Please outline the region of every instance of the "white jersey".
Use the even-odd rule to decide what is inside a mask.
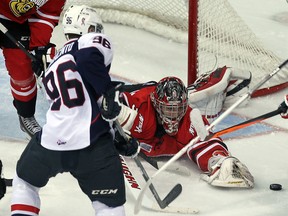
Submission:
[[[41,139],[41,145],[48,149],[61,151],[81,149],[93,144],[102,134],[107,133],[110,129],[109,123],[102,119],[99,109],[98,101],[103,92],[107,91],[111,86],[111,80],[109,75],[109,71],[113,56],[113,50],[111,42],[104,34],[94,33],[89,33],[82,36],[77,40],[72,40],[65,44],[63,48],[56,55],[45,74],[43,81],[46,91],[47,98],[50,102],[50,107],[46,115],[46,123],[43,127]]]

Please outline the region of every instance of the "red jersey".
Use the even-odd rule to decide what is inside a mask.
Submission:
[[[31,34],[30,45],[30,49],[38,46],[44,46],[48,44],[52,35],[53,28],[57,25],[66,0],[1,0],[0,5],[0,18],[7,19],[21,24],[28,20],[30,28]]]
[[[145,154],[149,156],[157,156],[174,155],[194,138],[198,135],[190,119],[190,113],[192,109],[189,106],[186,113],[179,123],[179,127],[177,135],[172,136],[166,134],[164,128],[157,121],[157,117],[156,112],[150,99],[150,93],[154,91],[155,86],[150,86],[134,92],[130,93],[125,93],[129,107],[135,106],[138,110],[138,113],[134,121],[132,128],[130,129],[131,135],[139,140],[142,149],[145,150]],[[207,123],[206,119],[203,120]]]
[[[127,104],[130,108],[134,107],[138,111],[130,131],[132,137],[137,138],[140,143],[141,149],[147,156],[155,157],[160,156],[171,156],[177,153],[193,139],[198,135],[193,124],[190,119],[190,114],[193,108],[188,107],[186,113],[179,123],[178,131],[176,135],[171,136],[166,133],[159,119],[157,112],[154,107],[150,98],[150,94],[155,90],[156,86],[149,86],[130,93],[124,91],[124,97]],[[222,141],[220,137],[214,138],[207,141],[199,142],[195,144],[187,150],[187,154],[190,159],[195,162],[200,169],[205,172],[208,171],[208,160],[214,155],[218,154],[226,156],[229,155],[227,147]],[[206,125],[210,124],[203,115],[203,120]]]

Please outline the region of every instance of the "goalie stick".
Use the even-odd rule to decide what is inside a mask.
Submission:
[[[176,184],[162,201],[161,199],[153,184],[150,184],[149,187],[160,208],[163,209],[167,207],[171,202],[179,196],[182,191],[182,187],[181,184]],[[136,156],[133,158],[135,162],[140,169],[145,180],[146,181],[150,180],[149,179],[149,177],[146,171],[138,157],[139,156]],[[117,129],[126,142],[128,142],[127,136],[119,123],[117,119],[115,122],[115,125]]]
[[[261,81],[252,88],[244,95],[240,98],[231,106],[224,112],[214,121],[206,128],[207,132],[211,130],[225,118],[239,105],[245,100],[249,97],[251,97],[252,93],[260,87],[271,78],[280,71],[288,63],[288,59],[282,63],[274,70],[269,74],[268,74],[260,80]],[[186,152],[188,148],[192,146],[196,143],[202,138],[198,135],[197,137],[192,140],[176,154],[165,164],[155,173],[154,173],[146,183],[146,184],[142,190],[136,202],[134,209],[134,213],[137,214],[139,213],[144,194],[154,178],[167,168],[167,167],[178,159]]]

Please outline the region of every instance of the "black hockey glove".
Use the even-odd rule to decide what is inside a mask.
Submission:
[[[126,135],[128,139],[128,142],[121,136],[119,132],[116,132],[115,134],[115,138],[114,143],[116,148],[120,155],[133,158],[139,154],[140,148],[138,140],[134,138],[129,136],[130,135]]]
[[[288,119],[288,96],[287,94],[284,98],[284,101],[280,104],[278,109],[281,109],[282,113],[280,114],[282,118]]]
[[[6,185],[4,179],[2,177],[2,162],[0,159],[0,200],[3,198],[6,192]]]
[[[35,56],[36,60],[32,61],[32,69],[36,76],[38,77],[42,77],[44,74],[46,67],[48,67],[49,63],[47,61],[46,54],[47,56],[47,52],[51,47],[51,49],[55,49],[56,45],[51,43],[48,43],[48,45],[44,46],[37,47],[33,49],[32,53]]]
[[[113,87],[105,93],[103,94],[103,98],[102,103],[100,109],[102,117],[105,120],[111,122],[111,121],[115,121],[120,113],[121,109],[122,109],[122,105],[119,100],[119,91],[115,89],[117,89],[117,87],[115,88]]]

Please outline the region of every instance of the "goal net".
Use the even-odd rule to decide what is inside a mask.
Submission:
[[[72,4],[87,5],[96,8],[101,17],[104,22],[122,24],[145,30],[180,43],[187,43],[188,51],[188,69],[187,73],[189,85],[202,73],[208,72],[222,66],[234,67],[252,72],[252,86],[258,83],[265,75],[269,74],[277,68],[284,60],[276,55],[262,44],[254,33],[245,23],[230,4],[228,0],[187,0],[88,0],[68,0],[66,7]],[[255,92],[254,96],[264,95],[275,92],[288,86],[288,67],[284,67],[282,71],[265,83],[259,90]]]

